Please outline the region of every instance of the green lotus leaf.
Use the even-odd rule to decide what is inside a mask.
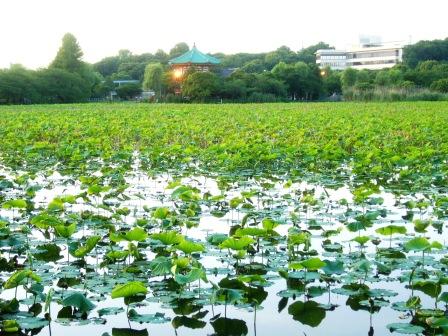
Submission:
[[[146,286],[141,282],[137,281],[132,281],[122,285],[117,285],[112,291],[111,295],[112,299],[118,298],[122,297],[125,298],[137,295],[142,294],[146,295],[148,291],[147,290]]]
[[[262,221],[262,226],[265,230],[270,231],[274,230],[278,225],[279,227],[279,223],[275,222],[273,219],[269,218],[264,218]]]
[[[134,309],[130,309],[128,314],[129,320],[134,322],[143,323],[150,323],[155,324],[166,323],[172,320],[170,319],[172,318],[167,317],[166,318],[164,313],[146,314],[138,314]]]
[[[175,246],[176,249],[181,251],[188,255],[191,254],[195,252],[200,252],[205,251],[205,249],[204,245],[200,243],[196,243],[192,241],[185,239],[178,244],[176,245]]]
[[[148,235],[145,230],[139,227],[136,227],[131,230],[127,232],[126,231],[125,238],[126,240],[131,241],[135,241],[140,242],[146,240],[146,239],[148,236]]]
[[[112,315],[116,315],[125,311],[123,307],[107,307],[105,308],[100,309],[97,311],[100,318],[101,316]]]
[[[204,282],[208,282],[204,269],[200,268],[192,268],[188,273],[184,275],[182,274],[175,274],[175,280],[178,284],[183,285],[187,284],[188,283],[194,282],[200,279],[204,281]]]
[[[82,258],[92,251],[100,240],[102,238],[99,236],[90,236],[86,241],[84,245],[78,248],[74,251],[72,255],[77,258]]]
[[[404,246],[407,251],[424,251],[429,249],[431,245],[428,240],[427,238],[421,237],[417,237],[405,243]]]
[[[62,301],[62,305],[67,307],[68,306],[77,308],[79,311],[84,312],[88,312],[95,308],[96,307],[90,300],[85,297],[85,295],[79,292],[77,292],[70,295],[63,300]]]
[[[392,332],[403,334],[418,334],[422,333],[425,329],[421,326],[413,325],[409,323],[392,323],[385,326]]]
[[[213,328],[216,336],[242,336],[248,334],[248,328],[246,322],[242,320],[236,319],[232,319],[224,317],[220,317],[210,322]]]
[[[54,227],[63,224],[61,220],[58,218],[54,216],[47,213],[42,213],[32,218],[30,222],[33,225],[41,229],[47,229],[50,227]]]
[[[20,330],[20,326],[16,320],[5,320],[1,322],[1,329],[6,333],[16,333]]]
[[[442,291],[442,287],[440,283],[439,282],[431,281],[427,280],[429,281],[419,281],[412,283],[412,289],[420,291],[428,295],[433,298],[437,298],[441,292]]]
[[[236,231],[234,236],[237,237],[246,236],[244,235],[249,236],[260,237],[266,235],[267,231],[264,229],[253,227],[249,227],[247,228],[241,228]]]
[[[239,238],[229,238],[222,242],[219,246],[221,248],[226,248],[231,249],[236,251],[245,250],[250,244],[254,243],[254,240],[248,236],[243,236]]]
[[[31,279],[37,282],[41,282],[41,278],[36,274],[30,270],[19,270],[21,271],[17,271],[13,274],[10,277],[3,285],[4,288],[7,289],[15,288],[22,284],[27,278]]]
[[[55,226],[55,230],[57,235],[64,238],[70,238],[76,231],[76,227],[77,229],[76,223],[73,223],[69,225],[59,225]]]
[[[344,272],[344,265],[343,261],[339,260],[332,261],[328,260],[324,260],[325,266],[322,267],[322,270],[328,275],[338,274],[343,274]]]
[[[27,207],[27,201],[23,199],[15,199],[13,200],[9,200],[5,202],[2,204],[2,208],[7,209],[26,209]]]
[[[320,269],[324,267],[326,264],[325,262],[318,258],[310,258],[306,260],[301,262],[300,262],[302,266],[308,270],[309,271],[315,271]]]
[[[402,226],[392,225],[387,225],[389,226],[382,227],[375,230],[375,232],[385,236],[390,236],[396,234],[406,234],[407,232],[406,227]]]
[[[206,241],[215,246],[217,246],[219,245],[228,238],[228,236],[227,234],[219,233],[215,233],[207,236]]]
[[[149,266],[151,270],[151,274],[155,276],[163,276],[170,273],[171,271],[172,263],[171,258],[166,257],[162,256],[160,256],[150,261]]]
[[[352,241],[354,241],[361,245],[362,246],[364,246],[370,239],[370,237],[366,236],[358,236],[352,239]]]
[[[429,220],[424,220],[416,219],[414,222],[414,228],[415,232],[421,233],[425,233],[426,232],[426,228],[431,225],[431,221]]]
[[[150,236],[152,239],[161,241],[164,245],[172,245],[181,243],[184,239],[182,235],[175,231],[166,231],[164,232],[153,234]]]
[[[288,308],[288,313],[293,316],[293,319],[298,321],[304,324],[312,327],[316,327],[322,322],[326,315],[325,309],[321,308],[317,302],[313,301],[309,301],[305,302],[298,301],[291,304]]]
[[[202,329],[208,324],[205,322],[195,318],[191,318],[186,316],[177,316],[172,320],[172,324],[175,329],[177,329],[183,326],[184,327],[191,329]]]
[[[170,211],[168,208],[164,207],[159,207],[153,212],[152,217],[157,219],[161,219],[161,220],[165,219],[169,216],[170,212]]]

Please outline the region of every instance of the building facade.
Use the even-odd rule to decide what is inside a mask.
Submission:
[[[347,50],[321,49],[316,52],[316,64],[321,68],[329,67],[333,70],[343,70],[348,67],[360,70],[364,69],[375,70],[390,68],[397,64],[401,63],[403,58],[403,44],[399,43],[390,43],[384,44],[375,39],[374,42],[362,38],[359,46],[353,47]]]
[[[386,45],[362,46],[361,47],[353,49],[347,52],[347,67],[351,67],[360,70],[364,69],[375,70],[387,68],[390,68],[402,62],[403,56],[403,46],[398,44],[390,44]]]
[[[335,70],[344,70],[347,65],[347,52],[342,50],[325,49],[316,51],[316,63],[320,68],[324,68],[329,67]]]

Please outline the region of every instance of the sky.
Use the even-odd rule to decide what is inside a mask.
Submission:
[[[135,54],[147,52],[154,53],[158,48],[168,52],[177,42],[195,43],[200,50],[207,53],[222,52],[229,54],[240,52],[264,52],[274,50],[280,46],[285,45],[296,51],[320,41],[326,42],[338,48],[345,48],[358,42],[360,35],[380,35],[383,41],[401,41],[405,42],[448,37],[448,25],[445,17],[448,12],[448,0],[411,1],[407,0],[322,0],[314,1],[292,0],[116,0],[0,0],[0,69],[18,63],[33,69],[48,66],[60,46],[62,37],[67,31],[75,35],[84,53],[84,60],[93,64],[107,56],[116,55],[120,49],[128,49]]]

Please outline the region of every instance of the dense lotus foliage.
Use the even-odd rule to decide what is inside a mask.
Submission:
[[[0,107],[0,326],[2,335],[90,334],[95,335],[270,335],[274,334],[337,335],[448,335],[448,259],[447,253],[448,183],[448,103],[418,103],[368,104],[335,103],[325,104],[204,105],[103,104]]]

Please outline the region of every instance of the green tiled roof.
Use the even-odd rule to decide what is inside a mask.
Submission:
[[[219,64],[220,60],[216,58],[201,52],[194,46],[193,47],[193,48],[187,52],[180,56],[170,60],[168,64]]]

